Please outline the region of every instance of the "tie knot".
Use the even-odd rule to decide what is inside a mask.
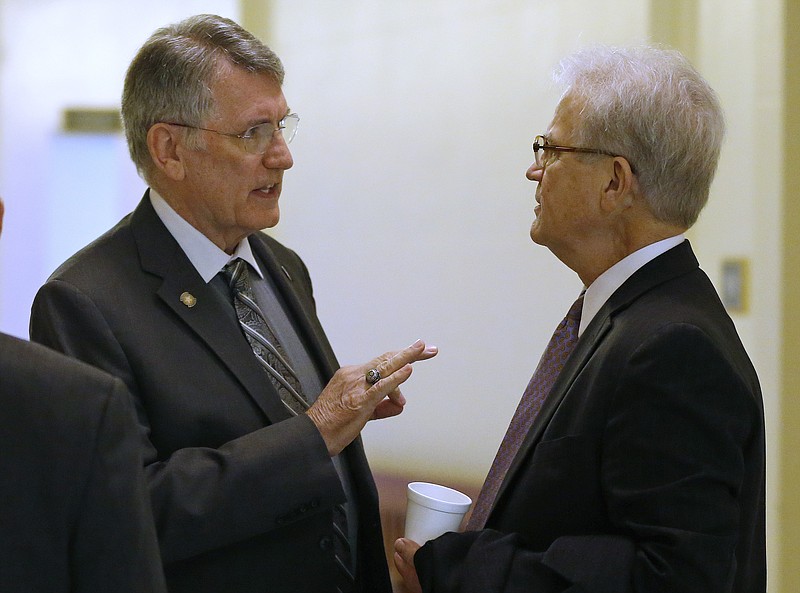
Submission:
[[[254,301],[254,299],[247,262],[240,258],[238,258],[225,265],[220,273],[227,282],[229,291],[235,299],[238,295],[243,295]]]
[[[584,293],[582,292],[572,305],[568,311],[566,317],[571,320],[576,321],[580,321],[584,299]]]
[[[232,289],[241,280],[247,278],[246,262],[240,258],[231,261],[224,266],[221,273],[228,283]]]
[[[240,270],[241,266],[244,262],[241,258],[237,258],[230,261],[222,268],[221,272],[228,278],[235,277],[241,274]]]

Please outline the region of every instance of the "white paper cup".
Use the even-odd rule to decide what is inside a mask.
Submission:
[[[408,484],[407,491],[407,509],[405,525],[405,537],[420,544],[424,543],[449,531],[457,531],[472,502],[468,496],[456,490],[436,484],[421,482],[413,482]]]

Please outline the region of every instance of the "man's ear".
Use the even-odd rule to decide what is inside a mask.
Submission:
[[[610,169],[610,175],[604,188],[602,199],[602,208],[608,212],[617,211],[621,211],[631,206],[634,198],[634,190],[636,186],[635,176],[627,159],[623,157],[614,157]]]
[[[185,176],[185,164],[182,160],[182,148],[180,132],[169,124],[161,123],[156,123],[148,130],[147,139],[147,145],[155,167],[170,179],[180,182]]]

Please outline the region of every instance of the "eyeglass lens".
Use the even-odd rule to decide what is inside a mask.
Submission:
[[[256,154],[263,154],[271,142],[276,130],[276,126],[268,122],[254,127],[248,131],[243,139],[245,148],[249,152]],[[299,117],[295,114],[289,114],[277,126],[284,139],[287,144],[291,143],[297,132],[299,124]]]
[[[540,135],[535,137],[533,145],[533,149],[535,160],[535,162],[538,167],[542,167],[544,162],[544,147],[546,144],[545,138]]]

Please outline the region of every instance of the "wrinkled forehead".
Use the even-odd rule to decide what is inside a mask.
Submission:
[[[228,70],[211,85],[214,107],[213,119],[228,120],[251,123],[251,125],[270,121],[277,122],[288,113],[288,106],[280,83],[270,74],[259,72],[251,72],[235,67]]]

